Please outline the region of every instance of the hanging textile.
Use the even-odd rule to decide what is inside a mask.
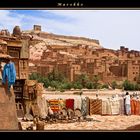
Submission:
[[[140,115],[140,101],[136,100],[136,104],[135,115]]]
[[[131,115],[135,115],[135,111],[136,103],[134,99],[132,99],[130,100],[131,110]]]
[[[131,99],[131,114],[134,115],[140,115],[140,101],[136,99]]]
[[[83,98],[82,97],[81,106],[81,111],[83,116],[89,115],[89,98],[87,97]]]
[[[138,108],[137,107],[138,111],[138,115],[140,115],[140,100],[137,100],[137,104]]]
[[[6,85],[7,83],[8,85],[8,91],[10,91],[11,84],[12,86],[15,82],[16,78],[16,73],[15,66],[13,62],[11,62],[6,64],[5,63],[2,75],[2,83]]]
[[[58,112],[60,109],[59,104],[59,100],[57,99],[52,99],[48,101],[49,103],[49,105],[52,111],[54,112]]]
[[[69,108],[73,110],[74,110],[74,99],[66,99],[66,108],[69,109]]]
[[[80,109],[81,111],[81,107],[82,101],[81,96],[79,97],[80,96],[74,98],[74,109]]]
[[[46,117],[48,114],[48,105],[45,98],[44,97],[38,96],[37,99],[37,104],[39,108],[40,112],[40,117],[42,118],[46,118]]]
[[[118,115],[120,112],[120,107],[119,100],[115,99],[111,99],[113,100],[110,100],[111,105],[111,109],[112,115]]]
[[[102,100],[102,115],[107,115],[107,101],[106,100]]]
[[[102,99],[90,99],[90,115],[96,114],[100,114],[101,116],[102,112]]]
[[[9,84],[9,85],[13,85],[15,83],[16,77],[16,73],[15,66],[13,62],[11,62],[7,64],[6,63],[3,70],[2,81],[5,85],[6,81],[7,79]]]
[[[112,113],[110,100],[108,99],[103,99],[102,102],[102,115],[111,115]]]
[[[59,103],[60,109],[62,109],[66,107],[66,101],[63,99],[59,99]]]
[[[125,113],[125,108],[124,99],[122,98],[119,99],[120,109],[119,114],[122,115],[126,114]]]

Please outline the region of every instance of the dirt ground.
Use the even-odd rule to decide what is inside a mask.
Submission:
[[[89,117],[93,118],[93,121],[85,122],[79,122],[63,124],[46,124],[45,126],[45,130],[84,130],[82,131],[87,130],[122,130],[127,128],[128,127],[133,126],[137,124],[140,124],[140,116],[130,115],[132,116],[104,116],[98,115],[94,115]]]
[[[66,123],[56,123],[48,124],[50,123],[45,123],[45,130],[48,131],[59,131],[63,130],[70,131],[103,131],[121,131],[126,129],[131,126],[136,126],[134,125],[140,124],[140,116],[134,115],[126,116],[124,115],[110,116],[92,115],[93,116],[89,116],[89,118],[93,118],[93,120],[91,121],[82,122]],[[25,129],[33,123],[34,122],[22,122],[22,123],[23,130],[27,130]],[[140,131],[140,129],[136,129],[139,131]]]
[[[130,127],[137,125],[140,125],[140,115],[133,115],[127,116],[123,115],[107,116],[96,115],[88,116],[89,117],[94,119],[91,121],[82,122],[66,123],[55,123],[49,124],[51,123],[45,123],[45,131],[123,131]],[[45,96],[46,96],[46,98],[54,99],[57,98],[67,98],[69,95],[69,98],[77,97],[80,95],[74,95],[71,93],[67,94],[63,93],[52,93],[54,94],[47,92]],[[100,98],[105,98],[110,97],[115,94],[117,93],[119,95],[125,94],[125,92],[121,92],[121,91],[116,90],[114,91],[99,91],[98,93]],[[84,92],[84,93],[82,96],[82,97],[87,96],[94,99],[97,92],[88,93]],[[26,130],[27,126],[28,126],[34,122],[22,122],[23,131],[24,130]],[[136,130],[139,131],[140,131],[140,127]],[[139,92],[138,94],[140,94]]]

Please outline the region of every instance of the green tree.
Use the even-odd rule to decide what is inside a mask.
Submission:
[[[82,89],[83,87],[81,83],[76,81],[77,82],[73,82],[72,87],[75,89]]]
[[[76,81],[80,84],[81,84],[83,88],[85,88],[87,83],[89,80],[88,76],[86,74],[82,74],[80,75],[79,75]]]
[[[135,90],[140,90],[140,84],[135,84]]]
[[[111,85],[114,90],[117,86],[116,80],[115,82],[114,80],[111,84]]]
[[[103,84],[102,87],[102,89],[106,88],[107,90],[109,88],[108,84]]]
[[[137,84],[140,84],[140,73],[136,78]]]
[[[44,85],[47,89],[50,84],[49,79],[48,81],[47,77],[44,77],[38,73],[31,73],[33,74],[29,75],[29,79],[32,80],[37,80],[37,81],[45,84]]]
[[[37,80],[42,76],[38,73],[33,73],[29,75],[29,80]]]
[[[89,81],[86,85],[86,88],[89,89],[93,89],[93,82]]]
[[[124,90],[135,90],[135,84],[134,84],[127,80],[126,79],[123,83]]]
[[[47,76],[50,82],[51,81],[56,81],[63,82],[65,79],[64,75],[57,70],[55,68],[52,72],[48,73],[48,76]]]
[[[50,82],[50,86],[56,89],[59,89],[60,87],[60,83],[58,81],[54,81],[54,80]]]
[[[92,79],[93,83],[95,89],[98,89],[100,77],[98,75],[94,75]]]
[[[68,82],[66,82],[62,84],[62,88],[65,89],[71,89],[72,87],[72,83]]]
[[[130,82],[127,80],[126,79],[123,83],[124,90],[129,90],[130,88]]]
[[[50,82],[47,77],[43,77],[42,79],[42,83],[44,83],[45,88],[48,88],[50,86]]]

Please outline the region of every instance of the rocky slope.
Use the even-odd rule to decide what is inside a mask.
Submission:
[[[81,47],[83,46],[87,46],[91,49],[96,49],[101,48],[101,46],[98,40],[81,37],[67,36],[53,34],[45,32],[31,30],[29,31],[23,31],[23,34],[26,35],[31,36],[32,38],[32,40],[30,44],[30,59],[33,60],[40,60],[43,52],[46,51],[48,51],[48,46],[52,46],[53,45],[69,47],[81,45]]]

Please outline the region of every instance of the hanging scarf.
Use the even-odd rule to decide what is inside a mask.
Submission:
[[[16,78],[16,72],[15,67],[13,62],[9,62],[11,63],[5,64],[3,71],[2,78],[2,83],[5,84],[6,84],[6,80],[8,83],[8,90],[10,90],[11,84],[12,86],[15,82]]]

